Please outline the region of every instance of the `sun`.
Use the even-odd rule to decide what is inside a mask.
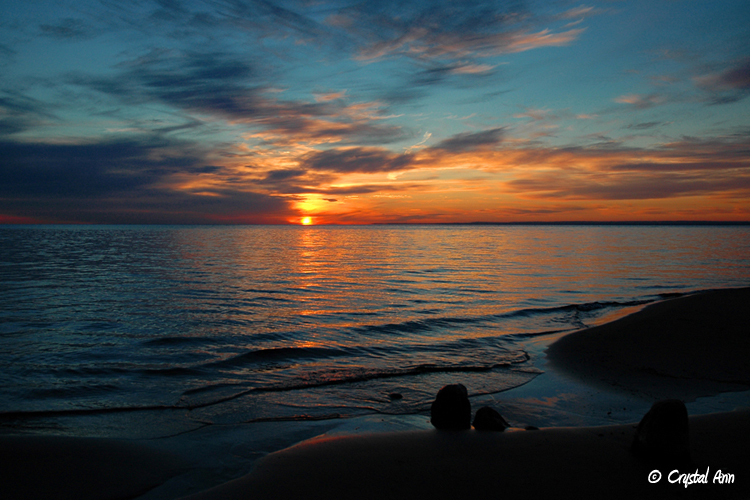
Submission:
[[[313,222],[312,217],[307,216],[301,218],[300,221],[302,225],[311,225]]]

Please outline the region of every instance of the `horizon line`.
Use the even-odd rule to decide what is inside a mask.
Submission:
[[[289,223],[285,224],[281,223],[270,224],[266,223],[128,223],[97,223],[75,222],[32,223],[26,222],[0,222],[0,227],[5,226],[299,226],[304,227],[327,226],[378,226],[387,225],[458,226],[465,225],[478,226],[482,225],[513,226],[573,226],[577,225],[594,226],[656,226],[660,225],[681,226],[709,226],[713,225],[724,226],[745,226],[750,225],[750,220],[743,221],[721,220],[714,221],[698,220],[666,220],[644,221],[633,220],[629,221],[569,221],[482,221],[460,222],[374,222],[345,224],[337,223],[327,223],[306,225]]]

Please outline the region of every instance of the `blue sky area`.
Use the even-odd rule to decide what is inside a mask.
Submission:
[[[624,1],[356,2],[213,0],[209,1],[0,1],[0,222],[165,223],[299,223],[305,216],[312,223],[610,220],[750,220],[750,1],[628,0]]]

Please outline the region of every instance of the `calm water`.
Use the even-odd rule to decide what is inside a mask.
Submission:
[[[750,285],[750,226],[482,226],[249,227],[0,226],[0,368],[0,425],[14,425],[39,418],[89,415],[136,419],[157,427],[162,420],[221,423],[314,418],[381,413],[417,413],[426,411],[438,388],[459,378],[476,394],[491,394],[526,383],[540,373],[527,346],[538,337],[591,325],[622,309],[660,299],[666,294]],[[394,391],[404,398],[391,402]]]

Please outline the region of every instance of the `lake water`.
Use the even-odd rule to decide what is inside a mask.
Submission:
[[[338,226],[3,226],[0,233],[0,425],[13,428],[40,427],[59,433],[77,433],[71,427],[94,424],[115,429],[136,425],[150,429],[150,435],[164,435],[197,425],[320,419],[387,414],[424,415],[440,386],[459,379],[476,395],[500,393],[531,381],[540,373],[534,340],[596,324],[631,308],[672,295],[707,289],[750,286],[750,226]]]

